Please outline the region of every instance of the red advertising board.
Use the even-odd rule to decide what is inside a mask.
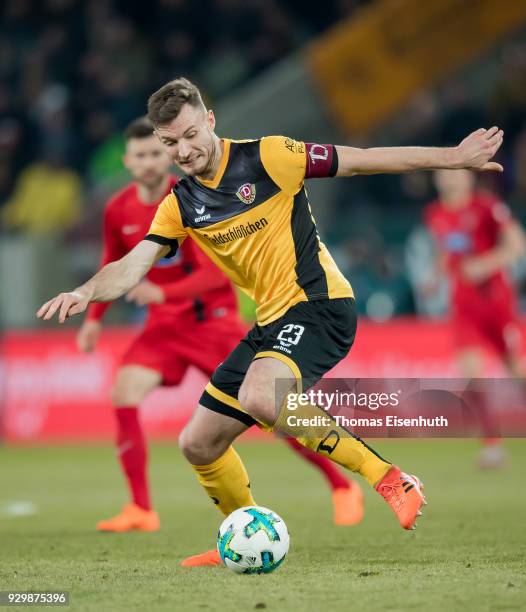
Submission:
[[[75,330],[18,331],[5,333],[2,341],[1,396],[3,432],[4,439],[13,442],[83,440],[108,440],[114,435],[113,418],[109,397],[115,371],[120,357],[136,330],[128,327],[106,330],[95,353],[80,354],[75,347]],[[361,320],[355,345],[348,356],[329,375],[340,378],[365,377],[438,377],[445,378],[458,375],[447,324],[443,322],[430,322],[403,319],[381,324]],[[162,388],[151,394],[141,407],[142,420],[148,434],[155,438],[176,436],[191,414],[207,381],[203,374],[191,368],[178,388]],[[486,370],[487,375],[495,377],[505,374],[495,358],[489,355]]]

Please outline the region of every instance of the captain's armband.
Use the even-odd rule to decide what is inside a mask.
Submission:
[[[335,145],[327,144],[305,143],[306,149],[306,161],[305,178],[317,178],[334,177],[338,169],[338,155]]]

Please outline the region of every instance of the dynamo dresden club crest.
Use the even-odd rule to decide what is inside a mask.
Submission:
[[[254,184],[249,183],[245,183],[237,189],[236,196],[245,204],[250,204],[254,202],[256,193],[256,189]]]

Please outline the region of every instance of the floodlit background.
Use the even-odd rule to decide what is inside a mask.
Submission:
[[[0,14],[0,590],[70,590],[72,610],[204,610],[208,609],[331,610],[459,610],[523,609],[526,599],[524,466],[526,458],[524,439],[506,440],[507,469],[492,473],[476,471],[477,440],[371,440],[376,451],[423,478],[430,503],[415,535],[400,532],[390,511],[371,488],[365,489],[366,517],[357,528],[333,527],[329,489],[313,469],[267,435],[251,429],[239,445],[258,502],[274,509],[286,519],[292,538],[290,557],[273,577],[235,577],[220,569],[184,573],[176,564],[182,557],[211,548],[221,517],[199,488],[174,442],[207,382],[201,373],[192,369],[178,388],[156,390],[141,406],[142,422],[151,441],[152,494],[163,525],[160,534],[96,535],[95,522],[116,512],[127,499],[113,444],[114,428],[110,391],[120,356],[138,329],[145,313],[119,301],[108,313],[101,343],[93,354],[78,353],[74,338],[81,319],[43,324],[34,317],[38,306],[58,292],[74,288],[94,273],[100,256],[102,212],[108,197],[130,180],[120,163],[124,145],[122,131],[129,121],[145,113],[147,96],[168,80],[183,75],[196,82],[217,117],[217,134],[234,139],[281,133],[303,141],[355,145],[453,145],[474,129],[498,124],[506,136],[497,160],[505,166],[504,174],[478,176],[480,185],[499,194],[523,224],[526,220],[526,3],[513,0],[98,0],[2,0]],[[422,223],[423,206],[435,197],[428,173],[308,181],[309,195],[322,238],[354,288],[361,320],[352,353],[331,372],[336,377],[458,377],[447,315],[447,282],[435,276],[433,245]],[[512,269],[526,310],[526,261]],[[506,375],[494,354],[487,353],[486,376]],[[243,316],[250,322],[254,306],[240,295]]]
[[[0,215],[2,220],[0,318],[4,334],[3,429],[6,438],[28,440],[58,436],[111,436],[112,422],[107,400],[115,363],[133,332],[126,325],[140,321],[143,314],[120,302],[107,314],[108,331],[97,354],[79,355],[73,341],[78,319],[67,323],[65,333],[38,322],[33,314],[39,305],[57,292],[78,286],[96,270],[101,246],[101,217],[106,198],[129,180],[121,164],[123,127],[144,111],[147,96],[169,79],[185,74],[201,87],[207,104],[216,110],[219,134],[239,139],[280,132],[300,140],[355,145],[454,144],[475,128],[497,124],[505,130],[505,141],[497,159],[505,165],[505,174],[479,176],[480,184],[499,193],[522,221],[526,216],[526,11],[521,2],[433,0],[423,3],[416,0],[383,1],[333,0],[317,3],[252,0],[154,0],[148,3],[105,0],[8,0],[3,4],[0,37]],[[456,371],[444,318],[448,291],[443,279],[434,279],[433,248],[421,221],[423,205],[434,197],[429,173],[309,181],[308,189],[321,235],[353,286],[362,318],[357,344],[337,375],[445,376]],[[152,430],[171,436],[187,417],[205,380],[193,371],[177,394],[160,392],[144,415]],[[526,266],[521,263],[513,271],[520,286],[524,284]],[[252,305],[241,297],[243,313],[250,321]],[[498,374],[500,370],[489,355],[487,373]]]
[[[337,0],[324,2],[322,12],[315,3],[229,0],[156,0],[148,2],[49,0],[8,0],[4,3],[0,36],[0,160],[0,196],[3,230],[3,274],[2,311],[4,327],[34,326],[33,308],[56,288],[79,282],[95,268],[98,259],[100,218],[105,198],[128,179],[121,165],[122,130],[129,121],[145,112],[145,98],[168,79],[184,75],[195,81],[218,116],[218,133],[237,138],[283,133],[299,139],[365,146],[375,144],[453,144],[476,127],[497,124],[505,130],[505,143],[499,157],[506,167],[505,175],[481,177],[484,185],[497,190],[521,218],[525,213],[526,176],[526,59],[525,12],[518,2],[456,2],[452,0],[380,2]],[[324,238],[355,287],[360,310],[377,319],[419,312],[413,280],[425,247],[417,229],[421,205],[433,197],[428,174],[333,180],[312,187],[312,202]]]

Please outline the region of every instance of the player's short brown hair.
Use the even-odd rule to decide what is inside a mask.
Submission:
[[[152,136],[154,131],[154,127],[152,123],[147,116],[143,116],[134,120],[128,124],[124,131],[124,136],[126,141],[133,139],[141,139],[146,138]]]
[[[167,124],[177,117],[184,104],[188,104],[196,108],[201,107],[205,109],[199,89],[194,84],[184,77],[180,77],[167,83],[151,95],[148,101],[148,116],[154,126]]]

